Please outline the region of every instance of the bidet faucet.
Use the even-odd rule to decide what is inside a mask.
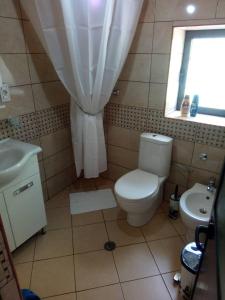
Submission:
[[[212,193],[214,192],[215,188],[215,178],[214,177],[210,177],[209,180],[207,187],[207,191],[208,191]]]

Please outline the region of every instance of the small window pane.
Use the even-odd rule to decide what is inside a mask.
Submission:
[[[187,75],[186,85],[185,90],[185,94],[189,94],[191,97],[198,93],[200,100],[199,106],[203,107],[221,109],[225,109],[225,38],[194,38],[191,42],[189,61]]]

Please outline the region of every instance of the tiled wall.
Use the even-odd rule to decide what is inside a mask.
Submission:
[[[51,63],[37,37],[31,24],[22,10],[20,5],[19,0],[0,0],[0,75],[3,81],[9,84],[11,93],[12,101],[8,103],[4,109],[0,109],[0,139],[5,138],[9,136],[40,145],[44,152],[39,156],[42,180],[46,199],[61,190],[75,180],[74,163],[72,152],[69,124],[69,96],[57,76]],[[20,127],[16,128],[9,125],[7,118],[17,116],[20,123]]]
[[[139,134],[144,131],[154,131],[174,137],[173,162],[168,187],[172,188],[174,183],[179,183],[181,189],[185,189],[196,181],[206,183],[211,174],[217,178],[225,150],[225,129],[221,127],[184,122],[164,118],[164,109],[173,26],[208,24],[225,24],[225,0],[195,0],[191,2],[198,6],[194,16],[186,16],[184,8],[189,1],[182,0],[145,0],[143,11],[132,47],[118,84],[121,96],[112,98],[106,110],[106,118],[108,138],[108,151],[109,169],[106,175],[114,179],[137,166]],[[0,109],[0,139],[9,136],[39,144],[43,148],[43,152],[40,156],[40,165],[46,198],[50,197],[71,183],[75,176],[74,171],[69,124],[69,96],[58,79],[56,74],[26,15],[21,10],[19,0],[0,0],[0,71],[3,81],[9,83],[12,97],[12,101],[4,109]],[[9,125],[6,119],[11,116],[19,116],[21,128],[14,128]],[[209,159],[205,162],[199,160],[199,152],[208,152]]]
[[[156,132],[174,137],[172,165],[170,174],[166,188],[170,191],[174,188],[175,182],[179,184],[181,193],[195,182],[207,183],[210,176],[218,177],[225,152],[225,127],[207,125],[164,118],[164,110],[166,94],[173,26],[203,25],[212,24],[225,24],[225,0],[194,0],[190,3],[196,5],[196,13],[191,16],[186,14],[185,8],[190,2],[186,0],[147,0],[144,4],[143,12],[137,30],[136,36],[126,63],[120,77],[118,84],[120,91],[120,96],[113,96],[106,110],[106,127],[108,138],[108,171],[105,175],[115,180],[123,174],[137,167],[139,138],[140,133],[144,131]],[[198,155],[203,152],[208,153],[208,161],[201,161]]]

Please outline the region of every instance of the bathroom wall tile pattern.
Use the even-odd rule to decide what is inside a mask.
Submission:
[[[18,117],[19,127],[14,127],[10,125],[8,119],[1,120],[0,123],[0,139],[3,139],[9,137],[17,139],[24,141],[28,141],[34,139],[38,136],[37,125],[37,115],[34,113],[30,113],[28,114],[22,115]]]
[[[64,105],[56,106],[44,110],[38,111],[37,114],[39,126],[39,136],[47,135],[48,134],[57,130],[61,128],[68,127],[69,125],[69,105],[67,104],[62,104]]]
[[[171,136],[172,137],[177,139],[191,142],[195,142],[220,148],[225,148],[225,128],[223,127],[196,123],[180,120],[165,118],[163,110],[153,110],[149,108],[136,107],[110,103],[106,106],[105,113],[106,111],[105,121],[110,125],[116,126],[118,127],[140,131],[149,131]]]
[[[110,124],[120,127],[125,128],[131,128],[135,130],[141,131],[145,130],[145,126],[147,115],[147,109],[145,108],[138,107],[132,106],[128,106],[117,104],[109,104],[106,106],[105,113],[106,113],[105,118]]]
[[[197,127],[196,140],[196,142],[203,144],[205,144],[216,147],[221,148],[225,148],[225,127],[218,126],[214,126],[203,124],[199,124],[195,127]]]
[[[50,108],[35,112],[18,116],[19,126],[18,128],[12,127],[9,123],[8,119],[0,120],[0,140],[9,137],[18,139],[24,141],[29,141],[56,131],[62,128],[69,127],[69,104],[63,104],[65,105],[55,106]]]

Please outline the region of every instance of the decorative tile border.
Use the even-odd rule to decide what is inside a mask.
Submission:
[[[220,148],[225,148],[225,127],[215,126],[182,121],[166,118],[163,115],[163,111],[140,107],[129,106],[111,103],[109,103],[105,109],[105,122],[114,126],[141,131],[150,131],[167,135],[179,139],[208,145]],[[9,137],[15,138],[24,141],[29,141],[54,132],[62,128],[68,127],[70,124],[69,111],[69,104],[64,104],[39,111],[19,116],[20,128],[11,127],[7,119],[0,120],[0,140]]]
[[[165,118],[163,111],[157,110],[153,110],[149,108],[136,107],[123,105],[119,104],[109,103],[106,107],[105,111],[106,113],[106,122],[111,125],[119,127],[141,131],[150,131],[167,135],[177,139],[200,143],[220,148],[225,148],[225,129],[224,127],[201,124],[187,121]]]
[[[19,116],[18,116],[20,127],[17,128],[10,125],[7,119],[0,120],[0,140],[5,138],[10,137],[24,141],[29,141],[37,138],[54,132],[62,128],[68,127],[70,122],[69,117],[69,104],[62,104],[64,105],[55,106],[50,108],[35,112]]]
[[[105,109],[105,120],[111,124],[115,126],[126,128],[131,128],[138,131],[143,131],[146,126],[147,111],[145,108],[129,106],[126,106],[118,104],[108,104]]]
[[[197,126],[196,141],[197,143],[206,144],[212,146],[214,146],[220,148],[225,148],[225,127],[208,125],[204,124],[198,124]]]

